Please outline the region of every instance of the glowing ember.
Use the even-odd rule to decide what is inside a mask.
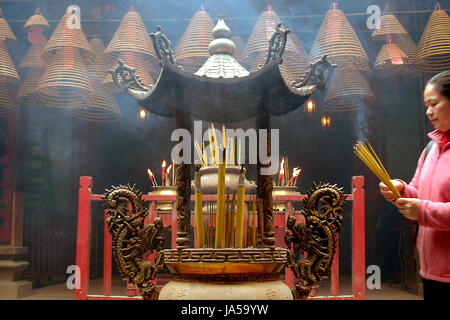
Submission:
[[[280,167],[279,175],[284,175],[284,157],[281,162]]]
[[[146,118],[146,114],[147,116],[146,110],[144,108],[140,108],[139,115],[139,117],[141,120],[145,120]]]
[[[278,185],[280,185],[280,183],[284,175],[284,160],[285,160],[283,156],[280,166],[280,168],[278,178]]]
[[[156,180],[154,176],[154,175],[150,169],[147,170],[147,171],[150,179],[153,185],[156,186]]]
[[[391,63],[394,65],[400,65],[404,64],[404,62],[402,58],[400,57],[398,58],[391,58]]]
[[[315,112],[315,102],[312,100],[308,100],[304,109],[307,114],[311,114],[311,113]]]
[[[296,185],[296,181],[298,176],[302,170],[298,167],[293,169],[293,174],[291,178],[288,183],[288,187],[294,180],[294,186]]]
[[[330,127],[331,119],[329,116],[324,116],[326,115],[322,116],[321,121],[322,127],[325,128]]]

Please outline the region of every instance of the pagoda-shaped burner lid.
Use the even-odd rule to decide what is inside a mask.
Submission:
[[[210,44],[208,49],[211,56],[199,70],[194,74],[200,76],[204,76],[212,78],[229,78],[244,77],[249,75],[249,72],[242,66],[232,56],[236,50],[236,46],[233,41],[229,39],[231,31],[225,23],[223,17],[219,17],[217,25],[213,28],[213,34],[215,38]]]

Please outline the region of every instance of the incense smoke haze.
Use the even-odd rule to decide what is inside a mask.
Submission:
[[[41,13],[49,20],[53,21],[52,30],[64,14],[68,5],[79,5],[81,13],[81,24],[89,41],[94,35],[93,28],[83,20],[92,20],[97,16],[101,19],[109,19],[118,22],[98,32],[106,46],[119,25],[119,23],[132,3],[145,22],[148,33],[154,32],[160,24],[175,50],[177,44],[195,13],[200,10],[202,3],[215,24],[219,15],[223,15],[227,24],[231,30],[231,35],[240,37],[247,42],[260,14],[267,10],[269,4],[278,15],[286,28],[288,28],[300,38],[307,52],[309,52],[325,15],[334,1],[279,0],[269,1],[243,0],[167,1],[147,1],[143,0],[125,1],[99,1],[102,5],[102,11],[94,12],[94,8],[86,6],[86,2],[73,0],[71,3],[55,1],[38,1]],[[167,118],[150,113],[148,118],[143,122],[137,118],[139,104],[126,94],[115,94],[123,117],[119,122],[108,124],[95,124],[99,129],[100,140],[99,151],[101,164],[98,175],[104,180],[94,185],[101,187],[112,184],[142,181],[147,184],[145,173],[148,167],[157,172],[163,160],[170,161],[170,153],[175,144],[170,138],[172,131],[176,128],[174,118]],[[318,139],[328,138],[325,133],[320,132],[320,121],[313,124],[313,120],[307,120],[300,106],[295,112],[280,118],[272,117],[272,128],[280,130],[280,151],[288,153],[290,159],[307,163],[319,153],[317,145]],[[343,0],[338,2],[338,8],[343,10],[365,49],[372,65],[381,46],[370,38],[371,31],[367,27],[367,20],[370,15],[366,13],[368,6],[377,5],[383,10],[385,1],[377,0]],[[353,135],[363,140],[370,133],[368,119],[373,116],[372,107],[362,105],[359,111],[353,112]],[[67,141],[61,142],[54,152],[57,163],[62,163],[70,158],[69,153],[78,154],[87,147],[83,137],[80,141],[72,141],[72,147]],[[34,12],[35,6],[26,7],[19,10],[14,2],[3,2],[2,7],[6,20],[28,19]],[[29,44],[23,35],[22,24],[10,24],[20,39],[18,46],[10,49],[10,53],[17,65],[29,49]],[[58,137],[60,130],[70,130],[72,121],[69,117],[60,117],[57,125],[50,126],[52,137]],[[241,128],[245,130],[256,127],[254,118],[237,124],[225,124],[227,128]],[[435,0],[417,1],[416,9],[434,9]],[[304,169],[301,176],[313,178],[315,163]],[[395,1],[390,1],[391,10],[405,10]],[[417,44],[419,27],[410,31]],[[89,168],[84,174],[95,175]],[[216,126],[221,129],[222,123]]]

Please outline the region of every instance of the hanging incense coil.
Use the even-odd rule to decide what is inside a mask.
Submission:
[[[351,68],[340,67],[336,68],[329,84],[329,86],[324,98],[324,109],[328,111],[353,111],[363,107],[371,105],[375,101],[375,97],[364,76],[357,69]]]
[[[28,72],[22,85],[19,90],[17,94],[17,98],[19,99],[21,106],[25,106],[38,107],[43,106],[42,101],[39,100],[36,94],[36,89],[39,83],[39,81],[43,74],[46,69],[37,69],[31,68]]]
[[[415,62],[418,69],[423,72],[435,73],[450,69],[450,19],[447,13],[443,10],[435,10],[431,15],[428,21],[417,48],[415,59]]]
[[[381,17],[379,28],[374,30],[372,34],[372,38],[376,40],[382,40],[397,45],[401,51],[403,51],[407,55],[407,59],[404,59],[405,64],[412,64],[417,50],[417,47],[414,41],[408,32],[404,28],[396,17],[391,13],[385,14]],[[394,49],[393,54],[396,51]],[[393,49],[388,49],[392,51]]]
[[[289,39],[288,37],[288,42],[291,41],[294,43],[296,49],[295,53],[298,54],[299,58],[302,59],[301,63],[307,64],[308,56],[308,54],[302,42],[298,36],[293,32],[291,32],[290,35]]]
[[[236,48],[235,52],[234,52],[233,56],[239,63],[242,58],[243,52],[245,47],[245,43],[241,37],[231,37],[230,40],[235,44]]]
[[[132,67],[136,69],[136,73],[146,86],[149,86],[155,84],[149,72],[152,68],[152,64],[148,61],[143,58],[142,54],[134,52],[121,52],[116,61],[113,65],[113,67],[117,66],[118,64],[117,60],[122,60],[127,66]],[[112,75],[108,73],[105,77],[103,81],[103,85],[109,89],[118,92],[119,88],[115,84],[112,78]]]
[[[98,81],[92,81],[92,85],[94,90],[94,94],[91,99],[89,99],[87,103],[81,107],[77,108],[70,109],[69,111],[73,117],[88,121],[97,122],[114,122],[119,120],[122,116],[121,112],[112,92],[108,90]]]
[[[2,118],[6,116],[13,110],[14,110],[14,102],[5,84],[4,83],[0,83],[0,118]]]
[[[389,43],[383,46],[378,56],[374,65],[374,68],[378,68],[385,67],[386,64],[393,65],[403,65],[408,58],[405,52],[402,51],[399,46],[393,43],[389,44]]]
[[[304,76],[304,72],[306,71],[306,63],[301,63],[302,59],[300,59],[298,55],[294,55],[293,53],[285,53],[283,56],[283,62],[279,66],[280,72],[286,85],[289,86],[291,85],[292,81],[298,82],[301,77]],[[260,53],[254,61],[252,66],[249,71],[251,73],[255,72],[262,68],[265,62],[266,57],[266,53]]]
[[[22,69],[31,68],[45,68],[46,62],[41,58],[43,51],[44,48],[46,44],[46,40],[44,43],[40,44],[32,44],[30,48],[25,56],[20,63],[17,68],[21,71]]]
[[[296,49],[294,50],[286,51],[283,57],[283,62],[285,59],[292,68],[292,71],[297,79],[302,76],[303,76],[308,67],[308,54],[301,41],[295,33],[291,32],[287,42],[292,41]]]
[[[396,17],[392,14],[386,14],[381,17],[379,24],[379,28],[375,29],[371,36],[375,40],[385,40],[387,35],[408,35],[408,32],[404,28]]]
[[[214,24],[208,13],[201,9],[200,11],[196,12],[180,40],[175,51],[175,59],[184,69],[184,70],[192,73],[198,70],[206,61],[210,56],[208,49],[210,43],[214,40],[213,33]]]
[[[48,64],[36,90],[37,95],[45,102],[46,106],[61,108],[74,108],[83,106],[93,93],[93,89],[89,80],[87,71],[78,49],[73,47],[66,47],[57,51],[53,58]]]
[[[107,61],[105,58],[106,54],[104,52],[105,48],[102,40],[98,38],[94,38],[89,41],[91,46],[96,55],[96,59],[86,66],[92,87],[94,91],[94,95],[88,101],[85,105],[79,108],[71,109],[70,112],[74,117],[88,121],[101,122],[113,122],[119,120],[122,115],[111,90],[109,90],[102,84],[102,80],[106,77],[108,68]]]
[[[19,80],[19,75],[13,62],[9,54],[8,50],[4,41],[0,40],[0,82],[14,82],[18,80]]]
[[[17,44],[17,39],[6,20],[2,17],[2,12],[0,8],[0,39],[2,39],[5,43],[7,47],[12,46]]]
[[[58,24],[43,50],[42,59],[45,61],[50,61],[58,50],[67,47],[73,47],[78,49],[84,61],[88,62],[95,59],[95,54],[89,44],[84,34],[81,24],[72,26],[72,14],[66,13],[60,20]]]
[[[37,9],[35,14],[29,18],[23,27],[24,32],[30,32],[33,26],[34,27],[39,27],[44,31],[49,30],[50,26],[44,16],[43,16],[39,13],[39,9]]]
[[[150,75],[151,79],[156,79],[151,81],[155,82],[158,79],[161,71],[161,66],[159,63],[155,63],[155,60],[152,58],[148,56],[143,56],[144,62],[144,64],[148,66],[148,70],[147,70]],[[114,64],[115,62],[117,66],[116,60],[114,60]]]
[[[105,50],[105,53],[116,55],[124,51],[129,51],[151,56],[156,60],[157,59],[152,42],[142,19],[140,15],[132,8],[124,17],[121,22],[112,39]]]
[[[408,56],[396,43],[388,43],[382,47],[374,65],[375,76],[378,78],[383,86],[388,89],[393,89],[409,83],[418,77],[418,73]]]
[[[89,41],[90,45],[94,52],[96,57],[92,62],[86,64],[90,79],[96,79],[103,80],[108,73],[109,64],[111,60],[108,60],[108,55],[104,54],[105,47],[103,41],[99,38],[94,38]]]
[[[398,45],[403,52],[407,54],[408,58],[408,62],[414,64],[414,60],[417,49],[417,47],[414,41],[410,35],[406,34],[407,35],[393,35],[391,36],[392,40],[392,42]]]
[[[350,68],[354,68],[364,72],[370,72],[369,59],[357,35],[341,9],[330,9],[327,13],[323,21],[313,44],[310,55],[310,61],[315,61],[319,59],[324,55],[327,55],[329,60],[333,63]]]
[[[245,47],[242,62],[246,66],[253,65],[256,58],[261,52],[267,53],[269,46],[269,41],[276,29],[277,24],[282,23],[279,17],[274,10],[269,9],[260,15],[255,26]],[[301,54],[296,46],[291,33],[288,33],[285,52],[293,52],[296,54]]]

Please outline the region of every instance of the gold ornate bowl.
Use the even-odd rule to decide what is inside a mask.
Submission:
[[[239,249],[233,248],[217,249],[206,248],[202,249],[164,250],[164,262],[171,273],[171,281],[162,288],[159,296],[160,300],[184,299],[190,300],[292,300],[293,298],[290,288],[280,279],[280,273],[287,260],[287,249],[279,248],[247,248]]]
[[[149,192],[149,195],[164,196],[176,196],[176,187],[174,186],[157,186],[151,188],[151,192]],[[172,209],[172,201],[158,201],[157,206],[157,210],[166,211],[171,211]]]

